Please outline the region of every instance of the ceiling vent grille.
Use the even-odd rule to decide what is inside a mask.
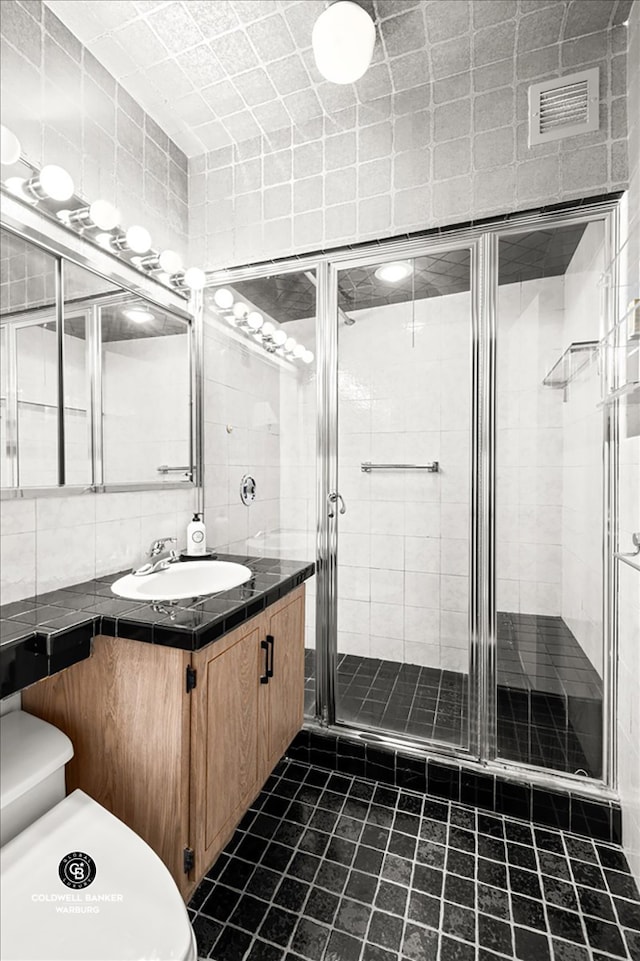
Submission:
[[[530,146],[579,134],[599,130],[599,69],[597,67],[557,79],[547,80],[529,87],[529,142]]]

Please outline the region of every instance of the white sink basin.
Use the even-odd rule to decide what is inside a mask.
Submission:
[[[127,574],[110,585],[112,592],[121,597],[134,600],[147,601],[176,600],[216,593],[230,589],[244,583],[253,576],[250,568],[237,563],[222,561],[198,561],[194,562],[178,562],[170,565],[167,569],[146,575]]]

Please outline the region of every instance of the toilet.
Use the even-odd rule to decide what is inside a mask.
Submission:
[[[65,797],[64,766],[73,756],[73,746],[66,735],[51,725],[22,711],[12,711],[0,719],[0,817],[2,848],[0,852],[0,956],[6,961],[197,961],[196,942],[186,909],[175,882],[161,860],[139,836],[80,789]]]

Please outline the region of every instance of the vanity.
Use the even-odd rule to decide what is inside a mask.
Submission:
[[[3,652],[44,639],[42,651],[62,650],[63,632],[67,634],[67,654],[75,644],[78,660],[48,675],[22,691],[23,709],[54,724],[71,738],[76,752],[67,767],[67,792],[79,787],[135,830],[165,862],[186,900],[218,855],[303,722],[305,580],[313,574],[313,565],[290,561],[224,556],[249,565],[253,578],[240,587],[203,598],[191,598],[172,606],[115,599],[110,587],[117,575],[22,602],[23,614],[12,605],[3,612],[5,637],[22,629],[23,635],[2,646]],[[86,622],[56,630],[60,618],[72,614]],[[80,641],[83,630],[93,638],[85,648]]]

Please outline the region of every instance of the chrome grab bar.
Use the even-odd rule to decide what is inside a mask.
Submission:
[[[157,466],[157,472],[162,474],[173,473],[173,472],[180,473],[188,473],[191,477],[192,468],[188,466],[180,467],[173,467],[165,464]]]
[[[369,462],[361,462],[361,471],[366,473],[376,470],[423,470],[429,472],[439,472],[439,461],[434,461],[426,464],[377,464]]]

